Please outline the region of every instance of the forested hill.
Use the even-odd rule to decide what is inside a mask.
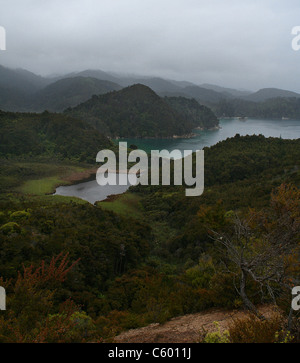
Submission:
[[[300,94],[291,91],[273,88],[264,88],[252,94],[243,97],[245,100],[257,102],[262,102],[270,99],[279,98],[300,98]]]
[[[284,117],[292,119],[300,119],[300,98],[275,98],[273,99],[269,99],[263,102],[256,102],[239,99],[229,100],[222,100],[217,104],[212,107],[218,116],[236,117],[243,116],[265,119],[280,119]]]
[[[90,162],[94,162],[98,151],[105,148],[111,147],[111,142],[92,127],[86,123],[77,119],[73,119],[65,115],[57,114],[53,114],[46,112],[42,114],[18,113],[9,113],[0,111],[0,157],[18,157],[22,158],[31,157],[35,158],[40,156],[53,158],[68,159],[75,161]]]
[[[117,92],[112,92],[104,95],[96,96],[84,103],[72,109],[66,110],[66,113],[70,115],[88,122],[105,134],[112,137],[136,137],[140,138],[151,137],[172,137],[175,135],[179,136],[191,133],[192,129],[196,127],[195,123],[175,110],[163,99],[159,97],[156,93],[146,86],[137,84]]]
[[[219,121],[211,109],[205,106],[201,105],[194,99],[190,99],[183,97],[165,97],[164,100],[175,110],[179,113],[186,119],[186,122],[192,122],[195,128],[199,127],[205,129],[211,129],[216,127],[219,125]]]
[[[188,123],[152,90],[146,86],[138,84],[119,91],[94,97],[90,100],[78,106],[71,110],[67,110],[67,113],[75,117],[85,120],[106,134],[113,137],[170,137],[174,135],[182,135],[190,132],[193,127],[192,123]]]

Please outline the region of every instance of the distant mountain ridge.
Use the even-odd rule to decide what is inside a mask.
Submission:
[[[0,87],[7,89],[14,89],[20,92],[23,92],[27,94],[32,94],[38,90],[46,86],[51,82],[49,79],[38,76],[28,71],[20,69],[13,70],[0,65]]]
[[[293,92],[285,90],[273,88],[265,88],[244,97],[242,98],[249,101],[258,102],[263,102],[270,99],[277,98],[300,98],[300,94]]]
[[[200,103],[210,107],[215,105],[225,100],[231,101],[235,99],[256,102],[262,102],[274,98],[300,98],[300,94],[294,92],[273,88],[267,88],[254,92],[233,89],[210,84],[205,84],[199,85],[186,81],[178,81],[160,78],[161,77],[147,77],[131,75],[120,75],[102,71],[103,70],[87,70],[80,72],[75,72],[50,78],[39,76],[31,72],[21,69],[14,70],[0,65],[0,109],[7,111],[26,111],[41,112],[48,108],[49,110],[58,112],[68,107],[73,107],[85,101],[91,96],[125,88],[135,84],[142,84],[149,87],[161,97],[181,97],[193,99]]]
[[[209,84],[202,84],[201,87],[225,94],[226,95],[230,95],[234,97],[244,97],[249,95],[253,93],[252,91],[242,90],[238,90],[230,88],[223,87],[215,85]]]
[[[274,98],[268,99],[262,102],[256,102],[239,99],[221,101],[213,107],[214,112],[220,117],[244,117],[260,119],[282,119],[284,123],[288,119],[300,120],[300,98],[293,97],[291,98]]]
[[[112,91],[121,90],[122,87],[115,83],[108,81],[99,80],[95,78],[81,77],[76,77],[72,78],[63,79],[49,85],[35,94],[32,109],[35,110],[42,111],[46,110],[56,112],[60,112],[69,107],[74,107],[88,100],[94,95],[101,95]]]

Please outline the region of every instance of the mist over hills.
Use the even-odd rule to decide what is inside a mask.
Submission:
[[[46,1],[1,1],[0,31],[0,344],[97,344],[104,357],[136,360],[151,357],[192,359],[205,343],[228,344],[300,344],[300,225],[300,107],[299,64],[300,48],[299,1],[246,1],[122,0],[106,1],[92,0]],[[139,349],[139,344],[152,344],[153,348]],[[123,350],[122,343],[132,344]]]
[[[109,81],[99,80],[95,78],[85,77],[76,77],[72,78],[63,79],[51,84],[33,95],[35,99],[32,102],[32,109],[36,111],[42,111],[44,110],[60,112],[69,107],[73,107],[88,100],[94,95],[101,95],[113,91],[120,90],[122,87],[115,83]]]
[[[20,92],[24,92],[26,94],[31,94],[44,87],[51,83],[51,80],[34,74],[34,73],[21,69],[14,70],[4,67],[0,65],[0,87],[6,89],[13,89]]]
[[[229,88],[208,84],[197,85],[187,81],[178,81],[154,77],[123,75],[96,70],[90,70],[53,77],[43,77],[22,69],[15,70],[0,66],[0,109],[5,111],[32,112],[42,112],[46,110],[53,112],[61,112],[68,107],[74,107],[88,100],[94,95],[101,95],[113,91],[117,91],[135,84],[141,84],[150,88],[161,97],[181,97],[195,100],[200,104],[210,107],[219,117],[226,116],[241,116],[270,118],[275,116],[280,117],[298,117],[298,106],[296,100],[300,98],[300,94],[286,90],[267,88],[254,92]],[[277,112],[270,111],[270,104],[277,104]],[[292,105],[292,110],[288,105]]]
[[[214,112],[220,117],[249,117],[259,119],[282,119],[285,123],[285,119],[289,119],[300,120],[300,98],[293,97],[289,98],[278,98],[274,98],[268,99],[262,102],[256,102],[240,99],[235,99],[230,101],[226,100],[223,100],[213,107]]]
[[[256,92],[243,97],[242,98],[249,101],[258,102],[263,102],[269,99],[278,98],[300,98],[300,94],[286,90],[279,89],[273,88],[265,88]]]
[[[209,84],[205,83],[206,84],[202,84],[201,87],[225,94],[226,95],[230,95],[236,97],[244,97],[249,95],[253,93],[252,91],[246,90],[238,90],[230,88],[223,87],[216,85]]]

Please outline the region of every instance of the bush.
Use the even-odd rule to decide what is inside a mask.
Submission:
[[[15,221],[19,221],[24,219],[28,219],[31,215],[29,212],[23,211],[17,211],[15,212],[10,215],[10,219]]]
[[[0,224],[4,224],[6,220],[6,216],[4,212],[0,212]]]
[[[217,273],[212,279],[210,285],[210,289],[214,294],[214,300],[215,306],[217,306],[228,309],[238,308],[241,305],[240,298],[235,288],[234,283],[234,276],[230,274]]]
[[[283,331],[283,318],[281,314],[277,313],[273,313],[271,317],[265,320],[261,320],[254,315],[250,314],[249,313],[249,317],[242,319],[236,319],[232,325],[229,328],[230,339],[232,343],[273,343],[284,342],[286,335]]]
[[[218,330],[215,332],[210,333],[206,334],[205,338],[203,339],[202,343],[211,343],[215,344],[217,343],[221,344],[230,343],[230,334],[227,330],[223,332],[221,330],[220,326],[218,322],[216,322],[214,323]]]
[[[4,233],[5,235],[9,235],[13,233],[19,233],[21,232],[21,228],[18,224],[13,222],[10,222],[0,227],[0,231]]]

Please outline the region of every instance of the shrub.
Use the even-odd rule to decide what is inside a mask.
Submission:
[[[247,318],[239,319],[235,319],[233,324],[229,327],[229,331],[230,337],[232,343],[274,343],[282,341],[286,336],[283,331],[283,318],[281,314],[277,313],[273,313],[270,318],[265,320],[261,320],[254,315],[250,314]]]
[[[15,212],[10,215],[10,219],[15,221],[19,221],[21,220],[30,218],[31,214],[29,212],[23,211],[17,211]]]
[[[227,274],[217,273],[212,279],[210,285],[210,289],[214,294],[214,300],[215,306],[219,306],[223,308],[230,309],[240,307],[239,296],[236,290],[233,282],[235,277],[231,274]]]
[[[217,332],[207,333],[205,337],[202,341],[202,343],[214,343],[212,344],[220,343],[218,344],[230,343],[230,335],[229,331],[225,330],[227,331],[222,332],[220,326],[218,322],[215,322],[214,324],[218,330],[216,331]]]
[[[6,216],[4,212],[0,212],[0,224],[4,224],[6,220]]]
[[[13,233],[19,233],[21,232],[21,228],[18,224],[13,222],[10,222],[0,227],[0,232],[2,232],[6,235],[9,235]]]

